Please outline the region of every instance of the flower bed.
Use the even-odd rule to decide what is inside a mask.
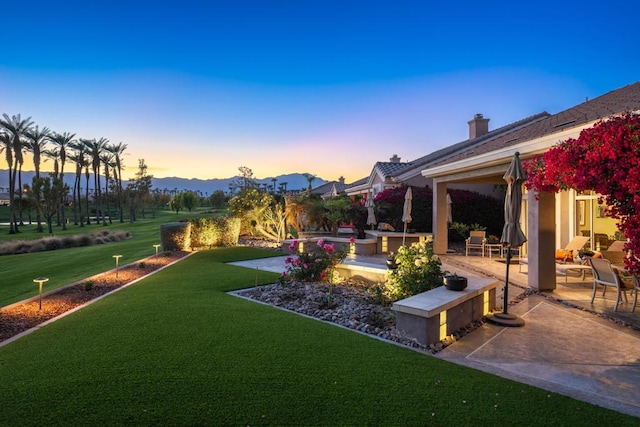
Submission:
[[[0,342],[4,341],[97,298],[124,286],[173,262],[186,256],[188,252],[173,252],[157,257],[153,256],[119,268],[117,278],[114,270],[97,275],[71,285],[43,295],[41,309],[39,297],[32,298],[0,309]]]

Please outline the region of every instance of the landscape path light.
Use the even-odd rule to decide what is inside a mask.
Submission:
[[[153,246],[155,249],[155,256],[157,259],[158,254],[158,250],[161,245],[159,244],[154,244]]]
[[[118,277],[119,259],[123,256],[121,255],[115,255],[111,256],[115,259],[116,269],[116,278],[118,278]]]
[[[47,282],[49,279],[45,277],[38,277],[32,280],[34,281],[32,282],[40,284],[39,285],[39,308],[41,311],[42,305],[42,291],[43,283]]]

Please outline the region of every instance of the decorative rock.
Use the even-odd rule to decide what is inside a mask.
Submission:
[[[414,340],[405,336],[395,328],[395,315],[389,306],[381,306],[369,291],[367,284],[351,280],[334,287],[331,308],[327,304],[327,298],[329,294],[329,285],[322,283],[293,283],[286,285],[275,284],[262,286],[239,292],[242,296],[340,325],[360,332],[369,334],[425,352],[436,353],[482,325],[485,321],[479,321],[467,326],[442,342],[428,346],[421,345]]]

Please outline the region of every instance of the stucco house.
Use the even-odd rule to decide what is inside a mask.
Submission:
[[[544,114],[531,121],[471,147],[462,147],[450,155],[429,163],[421,169],[421,174],[433,183],[433,210],[434,249],[436,253],[446,253],[447,248],[446,195],[447,189],[457,185],[478,184],[502,184],[504,172],[516,152],[520,152],[520,158],[524,161],[551,148],[560,141],[578,137],[581,130],[592,126],[599,121],[626,112],[640,112],[640,82],[636,82],[552,115]],[[619,237],[614,220],[603,215],[597,194],[578,194],[574,191],[566,191],[556,194],[540,193],[536,199],[535,194],[525,192],[522,201],[523,205],[521,223],[528,240],[523,249],[523,254],[528,257],[528,280],[531,287],[543,290],[554,290],[556,282],[554,263],[555,249],[563,247],[576,235],[589,236],[593,249],[604,249],[611,240]]]
[[[357,181],[343,190],[350,196],[365,195],[370,191],[375,195],[388,188],[392,188],[401,185],[411,185],[421,187],[428,186],[432,187],[433,179],[421,173],[424,169],[447,161],[461,152],[471,152],[476,148],[495,140],[504,135],[551,116],[545,112],[534,115],[494,130],[489,131],[489,118],[485,118],[482,114],[477,114],[468,122],[469,130],[469,138],[465,140],[438,150],[416,159],[406,162],[402,162],[400,157],[395,154],[386,162],[377,162],[373,167],[369,176]],[[449,188],[471,190],[494,196],[501,196],[500,192],[496,195],[496,186],[480,183],[465,183],[461,185],[453,184]]]

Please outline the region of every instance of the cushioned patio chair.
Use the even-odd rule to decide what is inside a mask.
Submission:
[[[589,237],[585,236],[575,236],[565,247],[564,249],[556,251],[556,261],[564,263],[572,262],[575,257],[580,249],[583,249],[589,240]]]
[[[468,256],[470,250],[479,250],[484,258],[485,251],[486,235],[486,231],[474,230],[470,231],[470,236],[466,240],[466,248],[465,255]]]
[[[633,309],[635,309],[635,301],[637,301],[637,278],[633,277],[632,280],[623,280],[617,270],[614,269],[609,261],[604,259],[589,257],[588,262],[592,269],[593,277],[593,289],[591,303],[593,305],[598,285],[603,285],[603,291],[602,295],[604,298],[607,287],[612,287],[616,289],[616,299],[614,311],[617,311],[620,303],[620,297],[623,293],[626,301],[628,301],[626,291],[629,290],[635,290],[636,294],[635,296]]]

